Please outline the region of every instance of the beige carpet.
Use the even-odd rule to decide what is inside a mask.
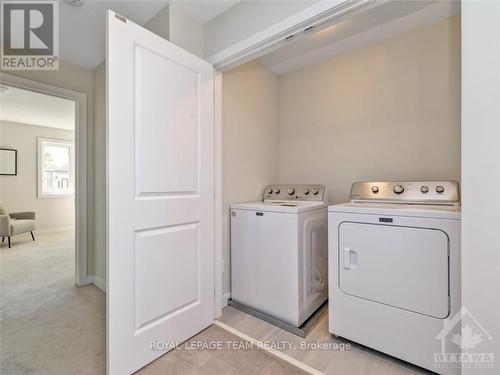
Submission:
[[[244,347],[237,343],[245,343],[242,339],[217,326],[213,325],[192,338],[177,349],[171,351],[136,373],[138,375],[218,375],[222,374],[241,375],[297,375],[306,373],[294,366],[256,347],[245,349],[233,349]],[[222,345],[217,349],[209,349],[208,344],[217,345]],[[205,349],[192,349],[198,345],[204,345]]]
[[[105,294],[94,286],[74,287],[74,239],[72,233],[63,232],[56,234],[35,234],[37,242],[32,242],[29,235],[20,235],[12,238],[12,248],[9,250],[5,242],[0,248],[0,372],[5,375],[32,374],[105,374]]]

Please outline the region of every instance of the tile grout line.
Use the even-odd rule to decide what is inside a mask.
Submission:
[[[239,337],[256,345],[272,355],[277,357],[291,364],[296,367],[313,375],[326,375],[318,370],[313,368],[310,366],[301,362],[290,356],[278,350],[267,348],[264,343],[247,335],[242,332],[223,323],[217,320],[213,322],[214,324]]]

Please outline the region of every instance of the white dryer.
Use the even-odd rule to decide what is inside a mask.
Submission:
[[[272,185],[265,188],[262,201],[246,203],[231,204],[231,301],[246,306],[297,328],[327,300],[328,245],[327,240],[328,233],[326,191],[324,185]]]
[[[330,332],[441,374],[459,374],[459,368],[436,361],[442,351],[442,343],[438,336],[445,326],[460,309],[460,212],[458,183],[450,181],[417,181],[413,182],[365,182],[352,184],[350,203],[329,206],[329,326]]]

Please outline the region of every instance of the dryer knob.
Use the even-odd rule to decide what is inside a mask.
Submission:
[[[287,192],[288,192],[289,195],[293,195],[295,193],[295,189],[293,188],[288,188]]]
[[[275,194],[279,194],[280,193],[280,189],[278,188],[277,188],[274,190]]]
[[[312,192],[313,192],[314,195],[318,195],[319,194],[319,190],[316,188],[314,188]]]
[[[429,191],[429,187],[424,185],[425,186],[421,186],[420,191],[425,194],[426,193],[430,192]]]
[[[273,189],[272,188],[268,188],[267,190],[267,194],[272,194],[273,193]]]
[[[311,192],[310,191],[309,189],[304,189],[304,194],[307,195]]]
[[[445,190],[446,189],[442,186],[436,186],[436,192],[439,193],[443,193]]]
[[[373,193],[378,193],[379,191],[379,190],[378,186],[373,186],[372,185],[371,190]]]
[[[399,194],[400,194],[404,192],[404,187],[401,185],[395,185],[393,189],[394,193]]]

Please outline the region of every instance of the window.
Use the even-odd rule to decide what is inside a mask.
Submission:
[[[38,138],[38,198],[69,196],[74,194],[75,178],[74,155],[74,142],[72,141],[42,138]]]

